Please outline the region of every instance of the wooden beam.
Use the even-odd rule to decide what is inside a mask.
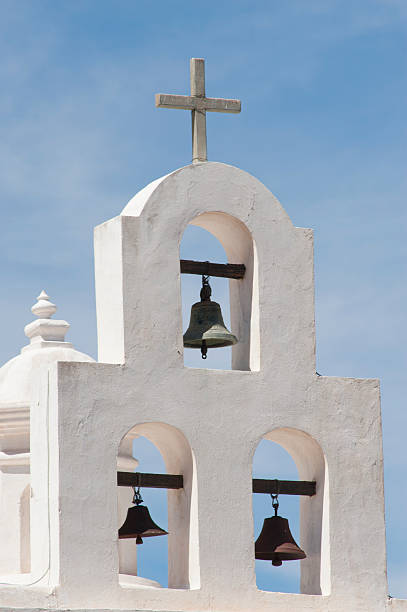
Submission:
[[[136,472],[117,472],[117,486],[130,486],[135,487],[139,486],[145,488],[155,488],[178,489],[183,488],[183,475],[162,474],[138,473]]]
[[[245,274],[246,269],[244,264],[221,264],[217,263],[188,260],[180,260],[180,265],[181,273],[201,275],[208,275],[214,277],[224,277],[234,279],[243,279]]]
[[[316,492],[316,481],[292,481],[280,480],[258,479],[253,479],[253,493],[274,494],[300,495],[313,496]]]
[[[178,489],[183,488],[183,476],[171,474],[156,474],[132,472],[117,472],[117,486],[139,486],[145,488],[155,488]],[[316,481],[294,481],[262,479],[253,479],[253,483],[252,487],[253,493],[299,495],[313,496],[316,492]]]

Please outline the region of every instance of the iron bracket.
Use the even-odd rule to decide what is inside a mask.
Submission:
[[[139,486],[143,488],[154,488],[177,489],[183,488],[183,475],[163,474],[156,474],[133,472],[119,472],[117,474],[117,486]],[[253,493],[269,494],[277,494],[313,496],[316,492],[316,481],[293,481],[270,479],[253,479],[252,484],[252,489]]]
[[[204,275],[212,277],[224,277],[232,279],[243,279],[245,274],[246,269],[244,264],[224,264],[187,260],[180,260],[180,267],[181,273],[188,274]]]

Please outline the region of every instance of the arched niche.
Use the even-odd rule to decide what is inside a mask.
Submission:
[[[299,546],[306,552],[307,556],[301,563],[300,592],[306,594],[321,595],[329,595],[331,590],[330,571],[329,524],[329,489],[328,468],[325,456],[318,442],[306,432],[292,428],[278,428],[267,433],[262,437],[280,445],[291,455],[297,467],[299,480],[316,481],[316,493],[313,497],[305,496],[300,496],[300,537]],[[274,473],[270,473],[270,478],[275,478]]]
[[[227,263],[227,257],[223,246],[215,236],[201,227],[189,224],[184,231],[180,245],[180,259],[203,261],[207,260],[220,263]],[[218,369],[231,369],[232,346],[220,348],[209,349],[206,360],[203,360],[199,349],[189,349],[184,347],[184,366],[188,367]],[[192,304],[200,301],[200,292],[202,285],[202,279],[200,275],[190,274],[181,274],[181,285],[183,333],[189,328]],[[227,278],[212,277],[209,280],[212,292],[211,300],[220,304],[225,326],[233,333],[230,323],[229,283]]]
[[[136,425],[130,429],[122,439],[119,449],[119,455],[125,447],[129,448],[130,441],[142,435],[155,445],[161,454],[165,463],[167,473],[183,475],[183,489],[168,490],[168,588],[194,589],[200,587],[198,521],[198,506],[195,459],[191,448],[183,433],[178,429],[168,424],[159,422],[147,422]],[[135,575],[134,564],[130,564],[130,575]],[[130,579],[129,583],[137,586],[139,581]],[[123,512],[119,510],[119,520],[123,519]],[[129,492],[125,494],[131,498],[131,488]],[[145,584],[145,586],[154,586],[154,584]],[[142,581],[139,586],[144,586]]]
[[[119,573],[122,578],[127,580],[129,576],[137,576],[137,546],[134,539],[123,539],[118,541],[119,553]],[[139,461],[133,455],[133,442],[137,435],[130,431],[121,440],[117,457],[117,471],[132,472],[136,470]],[[117,487],[118,505],[118,530],[123,523],[127,515],[127,509],[131,506],[133,495],[133,490],[129,487]]]
[[[252,236],[245,224],[236,218],[223,212],[205,212],[190,220],[189,225],[198,226],[208,231],[220,242],[224,249],[229,263],[243,263],[246,267],[245,279],[239,280],[229,279],[230,317],[230,330],[238,337],[238,343],[232,347],[232,369],[241,370],[260,370],[259,300],[258,289],[258,264],[256,247]]]
[[[258,444],[253,457],[253,478],[267,479],[274,478],[281,480],[299,480],[296,464],[290,454],[280,445],[264,438]],[[278,567],[273,566],[270,560],[255,560],[256,582],[258,590],[275,592],[294,593],[300,593],[300,560],[284,562]],[[278,511],[279,515],[288,519],[291,532],[296,542],[299,543],[300,537],[299,514],[300,501],[298,496],[286,495],[280,495],[278,499],[280,505]],[[253,505],[254,537],[256,541],[261,532],[265,519],[274,515],[271,496],[266,494],[259,494],[253,493]]]

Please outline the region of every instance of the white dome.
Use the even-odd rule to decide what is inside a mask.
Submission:
[[[25,333],[30,339],[30,343],[22,349],[20,354],[4,364],[0,369],[0,403],[10,403],[30,404],[33,398],[41,369],[46,368],[57,361],[94,362],[91,357],[74,349],[71,343],[65,342],[64,337],[70,326],[66,321],[49,319],[56,310],[56,306],[51,303],[46,293],[42,292],[31,310],[38,316],[44,317],[34,321],[25,327]]]
[[[41,368],[46,367],[57,361],[68,361],[93,362],[94,360],[89,356],[76,350],[67,342],[68,347],[44,347],[24,352],[10,360],[0,368],[0,403],[30,403],[38,380],[38,375]]]

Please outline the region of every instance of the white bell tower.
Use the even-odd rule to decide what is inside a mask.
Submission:
[[[157,180],[138,192],[118,216],[95,228],[95,264],[99,362],[58,362],[43,370],[39,394],[31,409],[31,527],[32,539],[30,584],[0,587],[0,606],[28,609],[125,610],[172,612],[252,612],[263,611],[378,612],[407,609],[407,602],[387,599],[382,444],[379,381],[318,376],[315,369],[313,230],[295,227],[274,195],[254,177],[235,167],[206,160],[205,111],[239,112],[240,101],[205,98],[203,60],[192,63],[193,84],[190,97],[158,95],[157,105],[192,110],[194,163]],[[252,504],[252,462],[254,451],[263,437],[281,444],[295,460],[301,481],[316,481],[316,495],[301,497],[301,547],[308,555],[301,563],[301,594],[266,592],[256,588]],[[222,243],[230,263],[245,265],[244,279],[230,279],[231,329],[240,341],[232,349],[232,370],[191,369],[184,367],[179,244],[188,223],[207,229]],[[137,578],[131,550],[119,549],[118,528],[123,512],[117,497],[117,469],[131,461],[131,440],[140,434],[151,440],[163,455],[168,473],[183,475],[183,489],[168,491],[168,588]]]

